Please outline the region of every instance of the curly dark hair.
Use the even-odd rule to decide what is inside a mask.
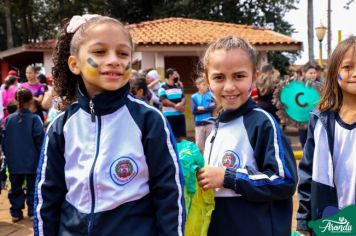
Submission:
[[[72,55],[76,56],[79,50],[80,45],[83,43],[86,37],[87,30],[90,26],[99,24],[104,23],[113,23],[118,24],[123,27],[124,30],[128,36],[132,49],[133,51],[133,46],[132,39],[128,30],[124,26],[121,22],[113,18],[104,16],[97,16],[99,17],[94,17],[89,20],[81,26],[73,33],[67,33],[67,28],[69,24],[69,19],[65,19],[63,26],[60,31],[54,53],[53,58],[54,67],[52,69],[53,78],[54,82],[54,88],[56,93],[62,98],[63,104],[63,109],[69,105],[77,99],[76,94],[77,88],[79,84],[83,84],[83,81],[81,75],[77,75],[72,73],[68,65],[68,58]]]

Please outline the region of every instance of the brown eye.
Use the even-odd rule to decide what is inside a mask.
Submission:
[[[348,71],[352,69],[353,68],[349,65],[346,65],[341,68]]]
[[[221,76],[216,76],[212,77],[212,80],[217,81],[222,81],[223,79],[223,77]]]
[[[95,54],[100,55],[101,55],[105,53],[105,51],[103,50],[96,50],[92,52]]]

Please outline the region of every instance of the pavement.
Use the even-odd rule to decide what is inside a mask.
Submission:
[[[9,213],[10,204],[8,200],[8,191],[6,190],[2,190],[0,196],[0,236],[29,236],[33,235],[33,221],[30,220],[25,214],[25,218],[16,223],[12,223],[11,217]],[[23,212],[26,213],[27,212],[26,208]]]
[[[25,215],[24,219],[16,223],[12,223],[10,214],[9,213],[10,204],[8,200],[8,190],[2,190],[0,197],[0,236],[29,236],[33,235],[33,222]],[[287,126],[284,130],[285,133],[294,151],[296,158],[299,159],[298,155],[300,155],[301,150],[298,137],[297,129],[293,127],[289,127]],[[298,208],[298,202],[296,194],[293,197],[293,207],[294,205],[293,213],[292,232],[295,231],[296,225],[296,211]],[[27,211],[26,209],[22,212],[26,213]]]

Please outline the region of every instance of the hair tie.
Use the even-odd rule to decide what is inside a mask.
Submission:
[[[94,14],[86,14],[81,16],[77,15],[73,16],[70,21],[66,29],[66,32],[69,33],[75,33],[79,28],[82,25],[91,19],[96,17],[100,17],[100,15]]]

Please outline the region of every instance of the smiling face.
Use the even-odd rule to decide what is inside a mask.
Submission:
[[[100,24],[94,25],[87,29],[86,33],[86,37],[84,41],[79,47],[78,55],[71,55],[68,59],[68,63],[69,67],[74,74],[81,75],[88,94],[90,98],[97,94],[107,91],[114,91],[124,86],[128,81],[130,77],[131,67],[132,50],[129,37],[121,25],[111,22],[107,22]]]
[[[356,95],[356,48],[352,46],[346,53],[343,58],[339,68],[338,82],[341,88],[344,97],[346,96],[350,96],[355,97]]]
[[[209,63],[207,66],[207,70],[208,82],[216,100],[225,110],[233,110],[238,108],[246,102],[250,95],[252,84],[256,79],[257,75],[253,70],[253,64],[249,56],[243,49],[236,48],[228,51],[221,49],[213,51],[209,57]]]

